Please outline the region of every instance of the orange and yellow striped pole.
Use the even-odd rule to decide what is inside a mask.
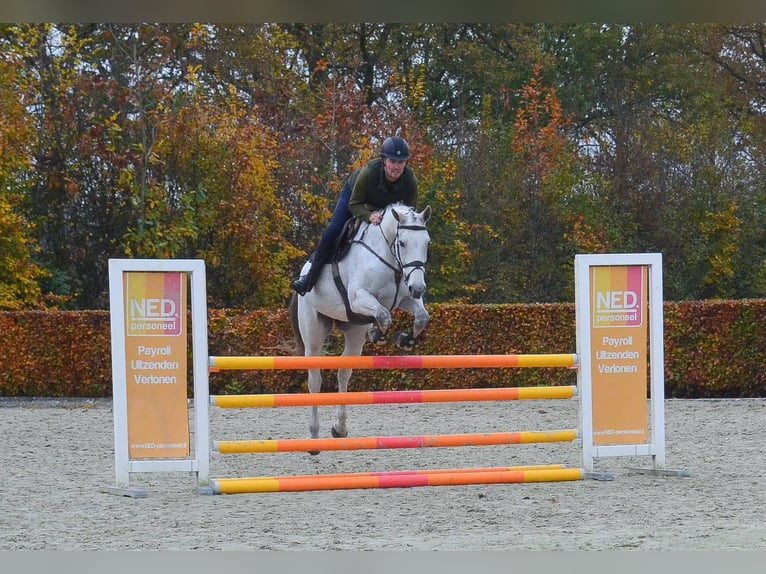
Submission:
[[[478,446],[562,442],[571,442],[577,438],[577,429],[564,430],[450,434],[441,434],[404,436],[325,438],[242,440],[214,441],[213,450],[223,454],[294,452],[413,448]]]
[[[521,368],[529,367],[542,368],[577,367],[577,354],[513,354],[511,355],[422,355],[400,356],[231,356],[222,357],[214,356],[209,357],[209,367],[211,371],[228,370],[294,370],[318,368],[323,369],[410,369],[433,368]]]
[[[411,390],[403,391],[364,391],[340,393],[298,393],[243,395],[214,395],[210,397],[211,405],[223,408],[285,407],[336,405],[361,405],[403,403],[425,403],[520,400],[531,399],[565,399],[574,397],[578,391],[575,385],[549,387],[517,387],[462,389]]]
[[[492,467],[464,467],[458,468],[424,469],[389,471],[373,471],[346,473],[328,474],[322,474],[323,478],[358,476],[387,476],[417,474],[438,473],[463,473],[488,472],[502,470],[513,471],[536,470],[549,470],[566,468],[565,464],[544,464],[540,465],[523,465]],[[312,478],[319,475],[313,474],[306,474],[302,475],[265,476],[255,477],[238,477],[224,479],[233,483],[241,481],[264,480],[288,480]]]
[[[447,486],[481,484],[520,483],[582,480],[584,474],[582,468],[566,468],[557,465],[553,468],[518,469],[511,467],[472,469],[447,469],[436,471],[396,471],[389,473],[365,473],[271,477],[216,479],[210,480],[213,493],[220,494],[331,490],[377,488],[399,488],[423,486]]]

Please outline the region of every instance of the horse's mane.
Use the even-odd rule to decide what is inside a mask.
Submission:
[[[383,215],[384,219],[392,217],[395,210],[401,215],[407,217],[415,217],[418,213],[415,207],[411,206],[400,201],[388,205],[385,209]]]
[[[412,213],[416,212],[416,209],[412,206],[408,205],[401,201],[399,201],[388,205],[387,211],[390,209],[399,208],[403,209],[408,212]]]

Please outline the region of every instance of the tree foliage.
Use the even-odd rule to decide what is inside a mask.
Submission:
[[[28,152],[33,147],[36,135],[30,124],[24,101],[19,95],[18,87],[21,83],[18,71],[23,54],[19,51],[8,51],[0,60],[0,310],[10,310],[39,307],[42,303],[43,294],[40,283],[46,276],[45,270],[36,261],[40,246],[34,241],[34,230],[31,222],[25,215],[24,205],[29,191],[31,161]]]
[[[568,301],[573,295],[572,261],[575,253],[660,251],[664,254],[666,299],[754,298],[766,295],[766,177],[766,28],[762,25],[355,23],[242,24],[39,24],[2,25],[0,32],[0,308],[104,308],[107,304],[107,260],[112,257],[204,258],[207,263],[211,306],[248,308],[281,306],[289,291],[288,284],[324,228],[347,174],[376,154],[384,138],[395,133],[407,138],[414,153],[411,163],[421,182],[421,204],[434,207],[429,275],[430,300],[493,303]]]

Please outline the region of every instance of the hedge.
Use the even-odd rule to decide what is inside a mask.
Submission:
[[[709,301],[665,302],[664,310],[666,398],[726,397],[766,397],[766,300]],[[0,397],[111,397],[111,355],[108,311],[0,312]],[[572,303],[527,305],[430,305],[431,322],[412,354],[570,353],[575,351],[575,311]],[[421,369],[415,370],[356,370],[351,381],[352,390],[455,388],[576,384],[576,372],[566,369]],[[210,355],[293,355],[292,333],[285,310],[247,310],[208,310]],[[306,391],[305,371],[230,371],[211,374],[210,389],[212,394],[291,392]],[[381,347],[367,345],[365,354],[401,354],[392,344]],[[327,348],[330,354],[340,353],[342,336],[334,331]],[[407,329],[409,317],[396,313],[393,329]],[[324,390],[333,390],[334,372],[324,371]]]

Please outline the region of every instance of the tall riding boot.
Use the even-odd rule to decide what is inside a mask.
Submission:
[[[332,242],[328,241],[323,236],[316,249],[310,258],[310,265],[307,273],[295,279],[291,283],[291,288],[296,291],[300,296],[312,290],[321,273],[325,263],[329,258],[332,246]]]
[[[307,273],[292,280],[291,285],[290,283],[292,289],[302,296],[311,290],[316,282],[316,276],[318,276],[317,268],[320,267],[314,262],[310,262]]]

